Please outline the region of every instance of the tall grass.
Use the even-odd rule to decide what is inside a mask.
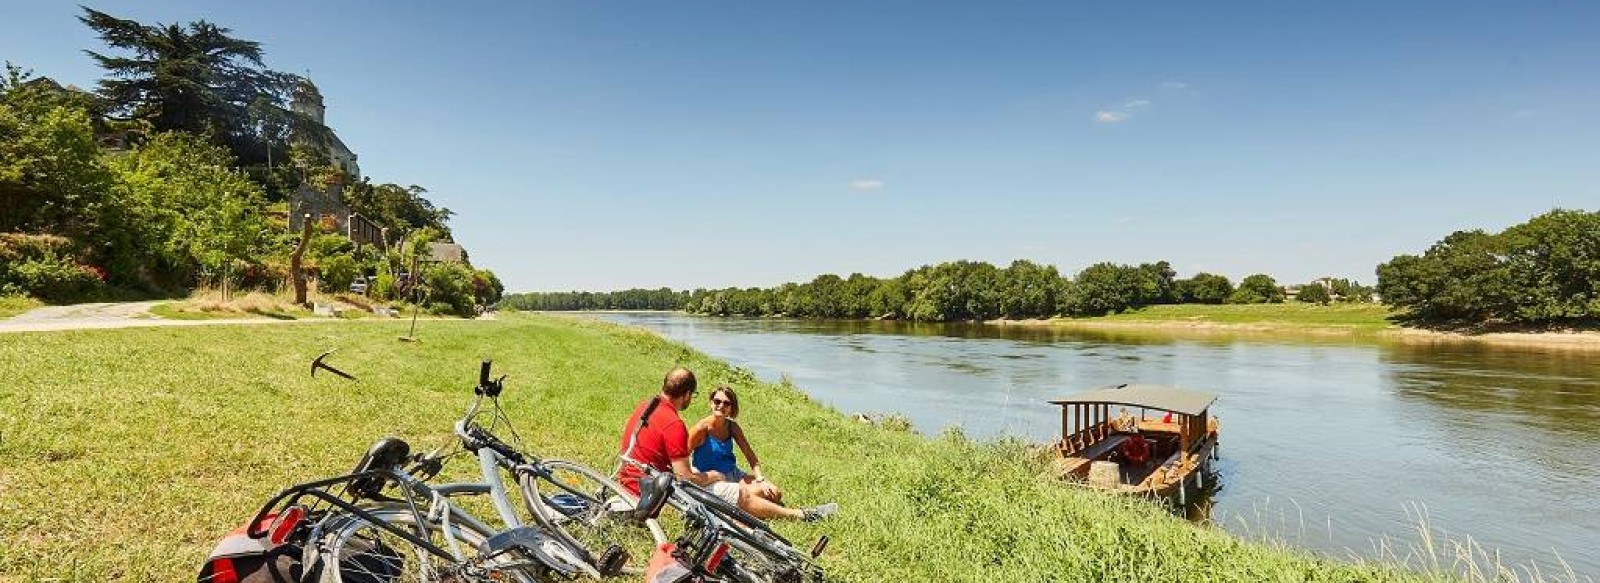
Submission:
[[[467,404],[478,357],[495,357],[497,370],[511,375],[504,401],[530,450],[611,468],[621,422],[634,405],[658,388],[662,373],[675,364],[691,366],[705,386],[724,381],[738,387],[743,405],[741,421],[762,456],[764,472],[783,485],[792,504],[839,501],[842,512],[822,524],[779,524],[778,529],[803,544],[826,532],[833,540],[822,560],[833,581],[1407,581],[1433,578],[1383,564],[1336,562],[1183,522],[1152,504],[1065,487],[1050,474],[1048,459],[1021,442],[974,443],[954,433],[932,438],[851,420],[786,385],[757,382],[750,374],[648,333],[601,323],[535,316],[511,316],[493,322],[429,321],[418,327],[419,342],[397,342],[407,323],[377,321],[277,326],[242,326],[84,331],[0,335],[0,526],[0,580],[170,581],[187,579],[218,536],[242,523],[267,496],[287,485],[348,470],[374,438],[394,434],[428,446],[448,440],[450,424]],[[306,374],[309,359],[328,348],[340,348],[334,362],[362,379],[354,383]],[[684,414],[690,420],[707,413],[702,401]]]

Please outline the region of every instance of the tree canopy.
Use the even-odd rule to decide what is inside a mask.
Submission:
[[[183,24],[145,24],[84,7],[80,18],[113,52],[84,51],[107,72],[99,82],[99,94],[107,101],[111,114],[146,121],[155,132],[180,131],[202,136],[227,147],[245,165],[263,164],[272,149],[287,153],[286,128],[292,128],[304,135],[325,139],[327,130],[313,119],[292,110],[288,104],[299,77],[266,69],[260,43],[231,36],[232,30],[202,20]]]
[[[1557,323],[1600,318],[1600,212],[1556,209],[1495,234],[1477,230],[1454,232],[1434,244],[1421,255],[1399,255],[1378,266],[1378,291],[1384,302],[1400,309],[1407,318],[1428,322],[1505,323]]]

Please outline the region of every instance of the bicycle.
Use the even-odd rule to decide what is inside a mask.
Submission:
[[[486,360],[481,365],[476,398],[465,416],[456,423],[455,432],[466,450],[476,452],[486,477],[494,465],[509,469],[517,479],[524,506],[538,524],[580,552],[601,574],[636,573],[643,570],[627,565],[629,557],[636,551],[646,552],[668,539],[654,516],[645,516],[637,512],[638,498],[609,477],[580,463],[558,459],[540,459],[506,443],[494,435],[492,426],[502,421],[510,428],[510,421],[500,406],[499,397],[504,389],[504,376],[490,381],[491,362]],[[485,428],[475,422],[486,397],[492,406],[491,428]],[[503,517],[513,515],[504,491],[491,491]]]
[[[303,565],[338,566],[321,570],[316,579],[325,583],[356,583],[402,581],[476,581],[508,574],[520,581],[586,576],[595,578],[627,572],[628,552],[613,540],[618,525],[630,533],[647,532],[653,546],[667,540],[653,516],[641,520],[635,511],[637,500],[613,481],[579,463],[554,459],[540,460],[505,443],[493,434],[493,426],[506,418],[498,400],[506,377],[489,380],[491,362],[483,361],[473,403],[454,429],[464,449],[448,455],[411,455],[408,443],[394,437],[378,441],[351,474],[290,487],[266,503],[251,523],[249,537],[260,539],[269,532],[307,542]],[[448,457],[471,452],[478,458],[482,482],[429,485],[425,483],[439,473]],[[505,528],[499,531],[449,501],[450,496],[487,495]],[[514,509],[500,472],[507,471],[517,478],[524,504],[537,526],[526,526]],[[488,429],[475,422],[485,398],[490,400],[494,417]],[[400,490],[399,498],[382,494],[391,485]],[[343,492],[335,495],[329,489],[343,484]],[[461,550],[465,541],[477,554]],[[292,517],[293,524],[284,527],[284,516]],[[274,526],[264,531],[260,526],[269,522]]]
[[[303,544],[301,563],[306,566],[305,580],[332,583],[482,582],[510,579],[525,583],[590,574],[594,571],[572,547],[538,528],[517,525],[500,531],[449,501],[454,496],[491,494],[488,483],[425,484],[439,468],[423,456],[411,456],[409,444],[395,437],[377,440],[351,474],[290,486],[264,504],[250,523],[247,535],[255,539],[268,538],[274,546],[293,541]],[[383,493],[392,487],[398,490],[398,498]],[[401,469],[407,462],[415,462],[409,469]],[[475,552],[463,551],[463,542]]]

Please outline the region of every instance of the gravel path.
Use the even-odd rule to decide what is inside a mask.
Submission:
[[[209,320],[180,320],[162,319],[149,312],[153,306],[167,302],[159,301],[145,302],[97,303],[42,307],[0,321],[0,333],[137,327],[214,325],[247,323],[261,324],[318,320],[280,320],[268,318],[217,319]]]

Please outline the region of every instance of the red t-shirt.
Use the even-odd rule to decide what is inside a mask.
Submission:
[[[643,430],[639,432],[638,440],[630,456],[634,460],[647,464],[662,472],[672,472],[671,460],[686,458],[690,455],[687,440],[687,430],[677,411],[670,402],[660,396],[656,396],[660,401]],[[618,482],[635,496],[639,494],[638,481],[644,473],[630,464],[624,463],[618,474]],[[624,427],[618,452],[626,452],[638,421],[644,409],[652,400],[646,400],[637,406]]]

